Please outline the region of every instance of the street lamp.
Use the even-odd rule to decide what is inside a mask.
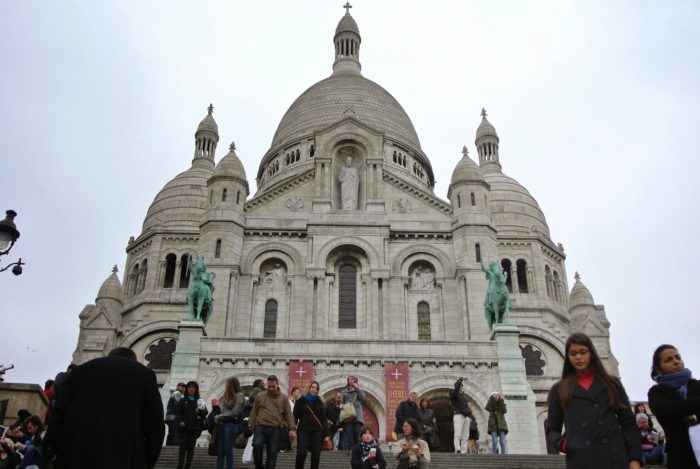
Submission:
[[[2,221],[0,221],[0,256],[8,254],[14,245],[16,241],[20,236],[20,233],[17,229],[13,219],[18,215],[14,210],[6,210],[6,218]],[[22,265],[25,265],[20,258],[18,261],[8,265],[0,270],[2,272],[12,267],[12,273],[15,275],[22,275]]]

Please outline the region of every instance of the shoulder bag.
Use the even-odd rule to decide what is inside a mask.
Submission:
[[[346,422],[356,418],[356,411],[354,406],[354,402],[357,396],[355,395],[352,401],[348,403],[343,404],[341,408],[339,419],[340,422]]]

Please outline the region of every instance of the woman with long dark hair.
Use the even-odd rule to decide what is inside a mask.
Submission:
[[[620,381],[607,373],[590,338],[584,333],[574,333],[566,340],[564,364],[561,379],[551,389],[548,398],[547,440],[558,450],[566,453],[567,469],[639,469],[642,457],[639,433],[626,393]],[[562,425],[566,426],[566,435],[562,435]]]
[[[330,441],[324,405],[319,395],[320,385],[317,381],[312,381],[307,388],[303,396],[297,400],[294,406],[294,419],[298,422],[297,429],[298,434],[297,447],[297,451],[295,463],[295,469],[303,469],[307,454],[310,450],[311,456],[310,469],[319,469],[320,465],[320,456],[323,440]]]
[[[671,345],[665,344],[658,347],[653,354],[651,377],[657,384],[652,387],[648,393],[649,406],[666,433],[666,445],[668,452],[668,469],[693,469],[699,467],[699,462],[696,458],[689,437],[689,428],[698,424],[698,419],[700,415],[700,381],[693,379],[691,370],[687,369],[677,349]]]
[[[177,406],[176,419],[178,423],[179,440],[178,469],[189,469],[191,465],[194,453],[195,444],[206,424],[207,410],[206,405],[199,395],[199,384],[195,381],[189,381],[186,386],[185,394],[179,401]]]
[[[224,394],[219,400],[221,413],[215,417],[215,421],[218,426],[216,433],[216,442],[217,458],[216,469],[224,469],[224,459],[226,459],[226,469],[233,469],[233,453],[234,441],[238,433],[241,422],[241,417],[245,403],[245,398],[241,392],[241,387],[239,381],[236,377],[231,377],[226,381]]]

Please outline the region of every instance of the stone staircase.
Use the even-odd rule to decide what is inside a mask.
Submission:
[[[566,469],[565,457],[557,455],[521,455],[517,454],[499,455],[484,454],[472,455],[463,455],[437,452],[432,454],[431,469]],[[323,451],[321,457],[321,469],[350,469],[349,458],[349,453],[345,451]],[[155,469],[176,469],[178,447],[164,447]],[[208,456],[205,448],[196,448],[195,455],[191,469],[212,469],[216,467],[216,457]],[[295,452],[279,453],[277,461],[276,469],[294,469]],[[241,460],[242,450],[235,449],[234,454],[234,468],[254,468],[253,463],[243,464]],[[395,462],[389,458],[387,469],[395,469]],[[651,465],[644,468],[662,468],[666,466]],[[304,468],[309,468],[310,461],[308,457]]]

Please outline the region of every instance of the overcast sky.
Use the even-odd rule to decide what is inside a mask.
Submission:
[[[569,288],[576,270],[610,319],[613,350],[620,362],[623,381],[633,399],[645,399],[652,351],[660,342],[676,343],[690,368],[700,375],[699,325],[696,291],[700,285],[698,142],[700,123],[700,4],[696,1],[443,1],[437,2],[356,0],[351,11],[362,34],[361,60],[364,76],[382,85],[400,102],[412,120],[437,179],[436,194],[445,200],[451,174],[465,144],[475,158],[474,138],[482,106],[499,133],[502,170],[522,183],[535,197],[546,215],[553,241],[565,246]],[[78,313],[93,300],[115,262],[123,272],[128,237],[139,235],[147,209],[162,186],[191,163],[196,128],[212,101],[221,136],[217,161],[234,140],[254,193],[257,168],[285,111],[300,93],[332,72],[334,28],[344,12],[341,0],[268,2],[160,1],[24,1],[4,2],[0,16],[0,138],[1,146],[0,210],[15,209],[21,237],[9,256],[0,257],[0,268],[20,256],[27,264],[21,277],[0,273],[1,312],[0,364],[15,364],[6,381],[41,383],[69,364],[78,337]]]

